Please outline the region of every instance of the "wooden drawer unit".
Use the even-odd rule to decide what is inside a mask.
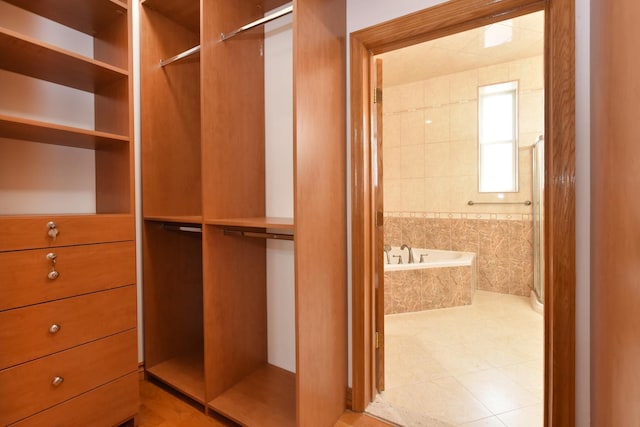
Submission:
[[[0,312],[0,369],[21,363],[129,329],[136,327],[136,288],[132,285],[125,287],[18,309]]]
[[[125,421],[138,411],[138,394],[139,382],[137,373],[131,373],[110,383],[72,399],[11,425],[11,427],[27,427],[98,426],[114,426]]]
[[[135,236],[135,224],[133,215],[117,214],[105,214],[101,215],[66,215],[2,217],[0,223],[0,252],[4,251],[67,246],[79,244],[85,244],[134,240]]]
[[[9,252],[0,252],[0,310],[4,310],[106,289],[132,284],[136,283],[135,258],[135,242],[118,242],[102,244]]]
[[[89,391],[128,374],[136,372],[137,351],[136,353],[137,334],[135,330],[130,330],[59,353],[0,371],[0,408],[0,425],[4,426],[26,418],[31,415]],[[138,399],[132,392],[131,398]],[[11,396],[16,398],[6,398]]]

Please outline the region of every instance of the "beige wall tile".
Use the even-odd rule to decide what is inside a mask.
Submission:
[[[403,110],[402,99],[401,86],[393,86],[391,87],[385,88],[384,95],[384,99],[383,108],[384,112],[398,112]]]
[[[425,143],[429,143],[450,141],[450,105],[442,105],[442,106],[431,108],[425,108],[424,113]]]
[[[417,109],[424,107],[424,82],[418,82],[400,86],[401,98],[401,103],[403,110]]]
[[[432,177],[430,178],[425,178],[424,183],[424,199],[425,211],[430,212],[451,212],[450,205],[450,197],[451,179],[448,177]]]
[[[424,178],[425,174],[425,164],[424,160],[425,152],[425,145],[411,145],[401,147],[401,156],[400,173],[402,178]]]
[[[425,137],[424,136],[424,112],[422,110],[407,112],[401,114],[401,145],[405,146],[410,145],[420,145],[424,144]]]
[[[451,105],[451,116],[450,133],[452,141],[457,141],[473,139],[477,139],[478,114],[477,109],[477,100],[469,102]]]
[[[446,142],[441,143],[425,144],[424,157],[423,161],[425,166],[425,177],[442,177],[451,175],[450,156],[450,144]]]
[[[483,67],[478,70],[478,85],[482,86],[492,84],[504,82],[511,80],[509,72],[509,68],[508,64],[500,64],[487,67]]]
[[[384,192],[383,199],[384,207],[385,211],[390,212],[397,212],[402,211],[402,179],[384,179]]]
[[[450,82],[448,76],[444,76],[427,80],[424,84],[424,104],[426,107],[435,106],[446,105],[450,103]]]
[[[383,116],[383,146],[388,147],[401,146],[401,114],[387,114]]]
[[[478,154],[477,141],[473,140],[465,140],[467,141],[453,142],[450,143],[450,163],[451,175],[456,176],[477,176],[478,166]]]
[[[383,179],[385,183],[389,179],[395,179],[402,178],[401,148],[402,147],[386,147],[386,145],[383,149]]]
[[[425,179],[402,179],[402,211],[407,212],[420,212],[425,210],[425,194],[424,190],[425,186]]]
[[[519,85],[521,90],[544,89],[544,65],[543,56],[536,56],[534,57],[528,58],[512,62],[508,64],[510,80],[519,80]]]
[[[542,134],[544,130],[544,96],[542,91],[533,91],[520,94],[519,107],[519,132],[526,133],[537,133]]]
[[[463,101],[476,100],[478,95],[478,70],[472,70],[450,75],[450,99],[452,103]]]

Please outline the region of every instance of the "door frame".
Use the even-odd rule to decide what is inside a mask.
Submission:
[[[376,395],[375,326],[375,256],[376,234],[372,160],[376,144],[370,128],[372,121],[372,84],[370,72],[374,55],[540,10],[545,10],[545,217],[545,325],[544,412],[545,426],[575,426],[575,290],[576,286],[575,243],[575,0],[451,0],[430,8],[351,33],[350,38],[350,56],[352,259],[352,410],[362,412]]]

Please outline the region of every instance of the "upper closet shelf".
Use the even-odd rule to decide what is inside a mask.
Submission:
[[[12,139],[24,140],[78,148],[97,149],[103,148],[118,143],[130,141],[128,137],[104,132],[83,129],[20,118],[0,115],[0,137]]]
[[[263,25],[274,20],[278,18],[289,14],[293,12],[293,5],[290,3],[289,5],[283,8],[276,11],[270,13],[261,18],[243,26],[230,32],[221,34],[220,39],[223,41],[227,40],[243,32],[261,25]]]
[[[128,7],[126,1],[110,0],[48,0],[44,1],[24,0],[5,0],[6,2],[86,34],[93,36],[101,32],[103,28],[108,27],[113,20],[127,13]]]
[[[123,78],[129,74],[126,70],[49,45],[7,29],[0,27],[0,68],[39,79],[90,92],[94,92],[98,89]]]
[[[152,9],[195,33],[199,34],[200,28],[200,4],[199,0],[185,0],[177,1],[155,0],[143,0],[141,4]]]

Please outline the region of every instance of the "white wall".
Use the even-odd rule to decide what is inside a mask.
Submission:
[[[577,140],[576,144],[577,194],[576,218],[577,224],[577,246],[576,263],[577,267],[576,324],[576,426],[589,426],[590,397],[589,380],[590,373],[589,342],[590,287],[589,282],[590,261],[589,256],[589,147],[590,143],[589,126],[590,119],[589,98],[589,46],[589,13],[590,9],[588,0],[576,0],[576,120]],[[348,33],[390,20],[444,2],[439,0],[407,0],[400,2],[391,2],[384,0],[347,0],[347,27]]]
[[[266,215],[273,217],[293,217],[293,40],[292,17],[288,15],[265,25],[265,152],[265,167]],[[293,242],[285,241],[267,240],[267,311],[268,357],[269,363],[295,373],[295,287]]]

